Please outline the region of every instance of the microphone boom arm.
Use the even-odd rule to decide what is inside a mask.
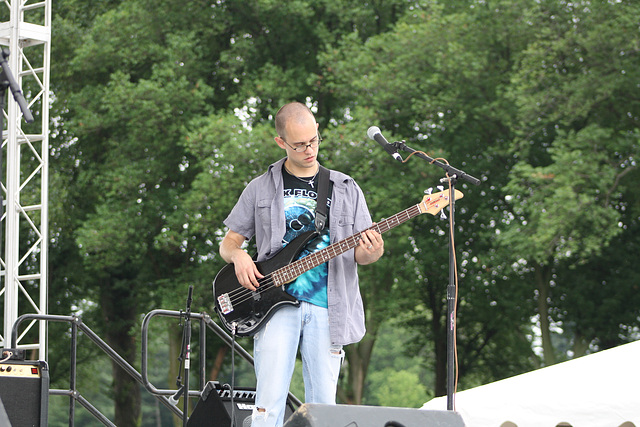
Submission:
[[[415,150],[407,146],[404,141],[397,141],[391,144],[399,150],[411,153],[415,153],[415,155],[441,168],[451,177],[457,177],[458,179],[462,179],[472,184],[476,185],[480,185],[480,180],[470,175],[465,172],[450,165],[439,161],[432,158],[424,153],[420,151]]]

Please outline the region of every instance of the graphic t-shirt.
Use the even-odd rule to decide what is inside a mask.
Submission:
[[[284,195],[284,207],[286,222],[286,231],[283,241],[283,247],[305,232],[315,230],[315,211],[317,203],[317,196],[318,176],[305,178],[299,178],[292,175],[283,167]],[[304,273],[295,280],[285,286],[286,291],[301,301],[305,301],[323,307],[328,307],[327,298],[327,281],[328,267],[326,262]],[[327,218],[327,225],[320,235],[309,242],[299,255],[298,259],[329,246],[329,222]],[[330,197],[327,199],[327,216],[329,216],[330,204]],[[331,183],[330,185],[328,195],[331,196]]]

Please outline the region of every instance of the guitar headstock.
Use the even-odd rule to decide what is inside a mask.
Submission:
[[[448,190],[444,190],[437,193],[425,195],[423,198],[422,202],[418,204],[419,209],[421,213],[429,213],[435,215],[438,213],[448,205],[449,205],[449,199],[450,195]],[[463,197],[463,193],[458,190],[454,190],[455,200],[457,200]]]

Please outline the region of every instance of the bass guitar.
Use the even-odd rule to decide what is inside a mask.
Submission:
[[[283,285],[291,282],[304,273],[356,247],[361,239],[361,231],[300,259],[296,259],[307,243],[317,236],[317,231],[309,231],[297,237],[270,259],[256,263],[257,268],[264,276],[259,282],[260,286],[254,291],[250,291],[238,283],[233,263],[229,263],[219,271],[213,282],[213,293],[215,301],[215,309],[227,330],[240,336],[252,336],[273,314],[278,309],[286,305],[299,305],[299,301],[285,291]],[[436,214],[449,204],[449,191],[443,191],[425,196],[421,202],[375,224],[370,228],[381,234],[423,213]],[[463,198],[463,193],[455,189],[455,200]]]

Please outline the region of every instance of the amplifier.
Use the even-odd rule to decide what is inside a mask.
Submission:
[[[0,364],[0,399],[12,427],[46,427],[48,420],[49,373],[47,364],[43,361],[26,361],[10,360]]]
[[[200,398],[187,422],[188,427],[212,426],[212,420],[216,420],[216,427],[248,427],[251,423],[251,416],[255,403],[255,388],[250,388],[236,387],[233,392],[233,407],[231,399],[232,395],[229,389],[221,386],[218,381],[209,381],[205,387]],[[294,413],[294,408],[288,400],[285,410],[285,420]],[[232,410],[234,412],[235,418],[235,424],[231,425]]]

